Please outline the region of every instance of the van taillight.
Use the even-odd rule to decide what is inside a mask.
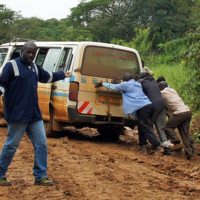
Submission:
[[[79,86],[78,82],[71,81],[70,83],[69,94],[69,100],[72,101],[77,101],[78,99],[78,94]]]

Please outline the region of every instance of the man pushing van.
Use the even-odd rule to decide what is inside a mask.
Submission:
[[[101,83],[103,82],[96,83],[95,87],[98,88],[102,86],[103,86],[108,89],[113,90],[122,91],[123,101],[123,110],[127,117],[130,115],[134,116],[135,112],[137,113],[138,120],[140,129],[142,134],[143,134],[143,137],[139,137],[140,143],[141,146],[146,145],[146,138],[152,145],[152,149],[154,149],[156,153],[157,152],[161,151],[160,143],[155,133],[154,132],[150,117],[154,109],[152,104],[148,97],[144,94],[142,87],[142,86],[139,82],[135,81],[130,73],[125,73],[123,77],[123,83],[116,84],[106,83]]]
[[[64,79],[66,77],[71,77],[71,73],[65,73],[62,71],[53,73],[46,71],[35,63],[33,61],[37,51],[37,47],[34,42],[29,41],[24,44],[21,56],[7,63],[0,78],[0,95],[4,94],[5,98],[5,119],[8,123],[8,132],[7,139],[0,154],[0,186],[6,186],[11,185],[11,182],[7,181],[6,177],[6,173],[11,162],[22,138],[25,132],[26,132],[34,147],[34,164],[33,171],[35,178],[35,185],[53,185],[53,181],[49,181],[47,178],[47,145],[46,136],[41,112],[38,103],[38,96],[37,92],[38,82],[45,83],[49,83]]]

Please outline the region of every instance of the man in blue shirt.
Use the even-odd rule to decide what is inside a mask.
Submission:
[[[139,135],[140,146],[141,145],[142,145],[142,152],[147,154],[147,150],[143,148],[147,143],[146,139],[147,140],[153,145],[151,146],[157,150],[155,151],[159,151],[161,150],[160,143],[155,133],[154,132],[150,117],[154,109],[151,102],[148,98],[144,93],[141,84],[133,79],[132,75],[129,73],[125,73],[123,77],[123,82],[119,84],[103,83],[99,83],[95,84],[96,89],[102,86],[103,86],[108,89],[113,90],[122,91],[123,103],[122,101],[123,106],[123,110],[127,117],[129,117],[129,115],[134,116],[136,111],[138,117],[139,125],[141,131],[141,135]]]
[[[7,63],[0,78],[0,95],[4,94],[5,100],[5,119],[8,123],[8,132],[7,139],[3,147],[0,157],[0,186],[11,185],[11,182],[7,181],[6,177],[6,173],[11,162],[22,138],[25,132],[26,132],[34,147],[35,158],[33,170],[35,178],[35,185],[53,185],[53,181],[49,181],[46,176],[47,164],[47,144],[45,131],[41,113],[38,103],[38,97],[37,90],[38,82],[47,83],[54,82],[72,76],[70,73],[65,73],[62,71],[53,73],[46,71],[35,63],[33,63],[37,50],[37,46],[33,42],[29,41],[23,47],[22,56]]]

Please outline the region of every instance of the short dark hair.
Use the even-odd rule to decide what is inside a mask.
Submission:
[[[123,76],[123,81],[128,81],[132,79],[133,79],[133,77],[131,73],[125,73]]]
[[[165,81],[165,78],[163,76],[159,76],[161,77],[158,77],[156,81],[157,81],[158,85],[161,81]]]
[[[23,49],[24,51],[27,47],[28,46],[34,46],[36,49],[37,47],[35,43],[31,41],[28,41],[24,44]]]
[[[162,80],[159,84],[160,91],[161,90],[162,90],[166,88],[167,86],[168,88],[168,86],[167,82],[163,81]]]
[[[138,76],[138,79],[140,79],[150,76],[149,73],[145,72],[141,72]]]

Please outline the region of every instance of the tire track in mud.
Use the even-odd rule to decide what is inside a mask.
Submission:
[[[75,137],[71,138],[64,137],[60,138],[48,138],[48,178],[54,180],[55,185],[51,187],[43,186],[33,186],[34,178],[32,173],[33,161],[33,150],[32,145],[26,135],[21,141],[20,146],[8,171],[8,179],[12,181],[12,187],[0,187],[0,198],[5,199],[56,199],[74,199],[72,200],[87,199],[114,199],[118,200],[125,199],[153,199],[158,200],[163,199],[199,199],[200,191],[200,181],[199,183],[200,171],[199,158],[194,162],[189,162],[181,153],[171,156],[164,156],[160,154],[146,156],[141,154],[139,145],[135,144],[131,145],[130,144],[102,141],[97,141],[84,138]],[[6,129],[0,128],[0,135],[2,139],[0,142],[1,149],[6,138]]]
[[[93,145],[86,146],[87,142],[77,142],[77,144],[72,146],[74,148],[64,147],[68,149],[68,155],[72,154],[75,160],[79,160],[78,165],[84,158],[88,160],[89,170],[87,170],[87,166],[85,162],[84,170],[90,174],[90,181],[92,176],[91,173],[92,170],[97,179],[93,178],[93,182],[95,181],[97,186],[99,181],[106,185],[109,190],[110,194],[107,196],[101,196],[100,192],[98,191],[95,192],[98,198],[118,199],[126,197],[136,198],[138,191],[140,193],[138,197],[139,198],[141,194],[145,194],[145,190],[147,190],[148,195],[142,197],[152,198],[150,194],[155,195],[154,193],[160,193],[161,190],[165,193],[175,193],[174,198],[178,198],[180,196],[183,200],[183,198],[188,199],[188,195],[192,198],[198,197],[199,193],[199,183],[190,184],[190,176],[188,176],[188,183],[186,182],[184,177],[182,181],[181,173],[172,178],[169,172],[174,173],[174,171],[169,167],[172,163],[173,157],[159,156],[143,156],[138,152],[131,152],[130,148],[138,149],[138,147],[125,147],[128,151],[123,151],[123,153],[119,153],[120,148],[125,148],[121,145],[109,144],[94,144],[95,147],[93,149]],[[197,171],[197,168],[194,168],[190,162],[186,166],[190,172]],[[87,198],[92,191],[88,191],[89,188],[83,188],[84,191],[89,193],[86,194]],[[177,170],[177,173],[181,171],[178,167],[180,163],[179,161],[176,167],[172,167]],[[170,163],[161,168],[163,162]],[[120,190],[120,194],[117,194],[116,189]],[[82,181],[77,178],[77,182]],[[172,198],[172,194],[169,194],[170,198]],[[186,176],[185,170],[182,170]],[[111,197],[114,193],[116,196]],[[106,148],[102,148],[102,146],[106,146]],[[138,190],[138,185],[141,185]],[[155,190],[152,194],[152,189]],[[81,145],[84,143],[84,147]],[[80,170],[77,168],[76,166],[76,170]],[[109,185],[114,185],[114,187]],[[123,186],[121,190],[119,189]],[[94,188],[91,189],[94,191]],[[169,168],[169,170],[165,169]],[[156,164],[155,159],[157,162]],[[167,194],[163,195],[166,196]]]

